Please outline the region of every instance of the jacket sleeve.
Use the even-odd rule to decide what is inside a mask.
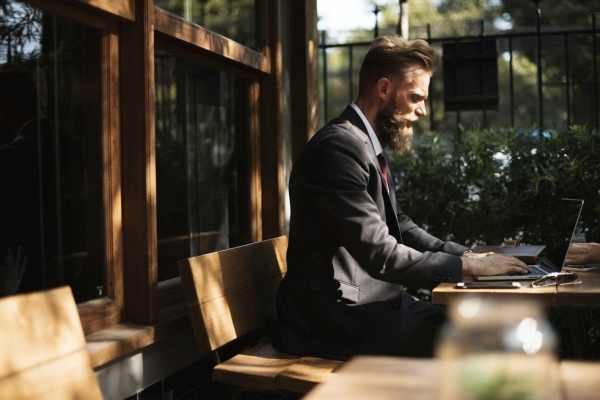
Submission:
[[[379,178],[376,166],[368,161],[364,143],[354,138],[349,132],[343,132],[329,136],[327,140],[312,148],[304,163],[302,174],[303,189],[311,203],[309,207],[316,213],[326,234],[332,239],[336,246],[345,247],[352,256],[368,273],[376,278],[413,287],[431,287],[443,281],[460,281],[462,277],[462,263],[459,257],[440,251],[420,251],[399,242],[389,233],[387,225],[380,214],[375,200],[369,191]]]
[[[451,241],[444,241],[432,235],[413,222],[412,219],[401,211],[397,214],[403,239],[406,244],[421,251],[439,251],[459,256],[461,256],[469,248]]]

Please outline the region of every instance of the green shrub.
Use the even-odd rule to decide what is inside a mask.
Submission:
[[[555,241],[565,222],[556,211],[556,200],[562,197],[584,198],[585,202],[581,226],[588,240],[600,241],[600,155],[595,153],[600,145],[600,133],[580,126],[562,132],[519,129],[460,130],[453,136],[432,132],[416,137],[412,153],[394,156],[392,169],[398,181],[398,205],[419,224],[438,237],[450,239],[467,244],[480,243],[499,244],[505,239],[519,239],[526,243],[549,243]]]

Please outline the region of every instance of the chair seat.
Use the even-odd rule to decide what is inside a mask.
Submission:
[[[277,351],[270,342],[264,341],[217,365],[213,373],[213,379],[218,382],[257,391],[274,391],[281,390],[299,393],[306,393],[317,384],[325,381],[331,372],[343,362],[315,357],[299,357]]]
[[[291,365],[280,373],[277,377],[277,382],[279,389],[296,393],[306,393],[318,384],[326,381],[331,374],[338,367],[343,364],[343,361],[313,357],[303,357],[297,362]]]
[[[284,370],[298,361],[299,357],[280,352],[273,348],[272,344],[268,341],[264,341],[215,366],[213,374],[213,379],[218,382],[226,384],[245,388],[249,390],[264,391],[273,391],[278,389],[277,386],[276,377]]]

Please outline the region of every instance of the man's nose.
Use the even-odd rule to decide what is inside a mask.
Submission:
[[[417,107],[416,112],[416,113],[418,117],[422,117],[427,116],[428,112],[427,111],[427,107],[425,102],[424,101]]]

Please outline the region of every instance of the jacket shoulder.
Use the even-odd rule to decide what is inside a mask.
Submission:
[[[317,132],[310,140],[307,147],[312,148],[317,147],[324,150],[328,148],[348,151],[354,153],[362,158],[367,156],[366,152],[368,148],[369,142],[368,136],[347,120],[338,118],[331,121]]]

